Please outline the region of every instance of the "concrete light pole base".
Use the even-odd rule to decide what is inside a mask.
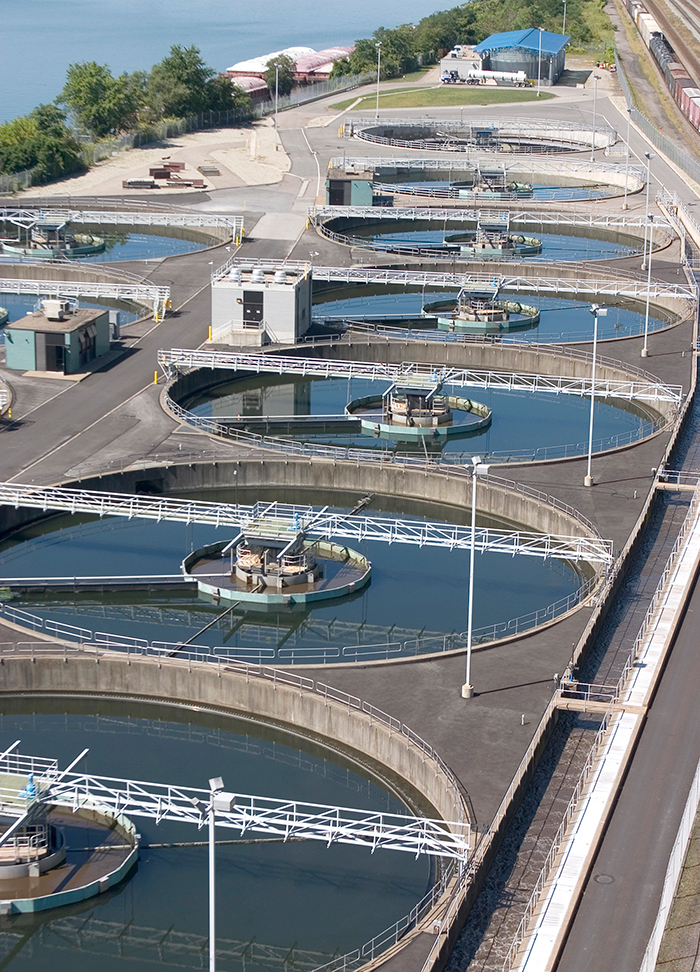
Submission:
[[[467,699],[474,697],[474,687],[469,684],[463,684],[461,690],[462,698]]]
[[[584,486],[589,487],[593,485],[594,481],[592,476],[587,474],[584,478]]]
[[[647,357],[648,355],[648,350],[647,348],[643,348],[641,351],[641,356],[643,357]]]

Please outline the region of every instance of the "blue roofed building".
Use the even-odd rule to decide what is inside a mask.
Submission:
[[[540,84],[545,85],[555,85],[565,68],[565,47],[569,40],[569,36],[552,33],[536,28],[525,29],[493,34],[474,48],[474,53],[482,59],[482,68],[486,70],[512,72],[525,71],[528,77],[536,82],[538,77],[538,60]]]

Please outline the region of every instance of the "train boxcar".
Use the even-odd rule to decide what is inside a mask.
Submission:
[[[696,130],[700,132],[700,90],[690,77],[686,68],[677,58],[675,51],[664,35],[657,21],[644,7],[640,0],[626,0],[626,9],[636,25],[640,36],[652,55],[668,89],[684,116]]]
[[[656,36],[660,36],[662,32],[656,20],[649,13],[643,13],[639,15],[638,26],[640,34],[648,49],[652,39]]]

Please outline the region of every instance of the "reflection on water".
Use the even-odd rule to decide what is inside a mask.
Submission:
[[[206,651],[219,648],[245,660],[287,664],[302,661],[334,662],[430,652],[455,647],[449,636],[466,630],[469,551],[440,548],[415,548],[364,541],[351,544],[373,562],[371,584],[358,594],[327,605],[321,602],[312,608],[255,611],[242,604],[229,614],[190,590],[137,591],[76,594],[65,590],[46,593],[13,593],[6,607],[36,616],[39,627],[43,618],[82,629],[84,641],[104,641],[113,635],[171,647],[191,638]],[[224,539],[223,531],[204,526],[111,519],[76,522],[68,517],[58,517],[20,531],[0,546],[0,577],[31,577],[176,574],[185,555],[208,542]],[[540,610],[580,589],[580,577],[566,564],[492,554],[478,554],[475,575],[476,600],[473,624],[477,630]],[[216,498],[236,502],[235,490]],[[65,627],[63,634],[76,638],[81,636]],[[469,518],[454,511],[459,523]],[[368,511],[377,516],[376,500]]]
[[[463,422],[468,438],[435,439],[429,437],[416,443],[389,440],[351,431],[343,432],[336,422],[326,434],[298,428],[291,437],[304,441],[425,455],[426,451],[454,463],[468,463],[474,448],[491,460],[550,458],[584,454],[587,450],[590,409],[589,400],[578,396],[468,388],[444,385],[445,393],[469,396],[492,409],[492,421],[488,427],[473,432],[474,417],[469,413],[454,411],[456,423]],[[371,394],[383,394],[390,382],[359,379],[295,379],[266,376],[234,381],[217,387],[194,398],[188,405],[196,414],[217,419],[268,416],[342,416],[347,402]],[[595,403],[594,422],[595,451],[636,440],[655,430],[647,415],[630,411],[600,401]],[[251,421],[250,430],[289,438],[285,430]]]
[[[455,292],[423,293],[418,289],[404,293],[362,294],[358,287],[358,296],[316,303],[314,307],[315,319],[385,321],[398,323],[399,319],[410,320],[416,329],[436,328],[434,320],[421,318],[421,310],[424,304],[442,299],[455,301]],[[535,295],[521,295],[516,298],[540,310],[540,323],[531,330],[518,333],[511,338],[504,334],[499,337],[503,341],[562,342],[593,341],[593,319],[590,313],[590,303]],[[598,332],[600,340],[637,335],[644,332],[645,313],[614,305],[608,307],[608,316],[598,318]],[[663,320],[649,316],[649,331],[667,326]]]

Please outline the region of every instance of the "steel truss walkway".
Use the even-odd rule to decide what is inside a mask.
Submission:
[[[315,226],[335,218],[355,218],[376,221],[411,221],[488,223],[502,216],[501,210],[496,207],[481,209],[444,208],[436,207],[407,207],[313,206],[308,208],[308,218]],[[539,228],[554,227],[614,229],[641,229],[650,224],[646,214],[636,215],[617,213],[580,213],[522,210],[504,210],[509,217],[510,225],[515,223]],[[653,225],[671,233],[675,232],[670,221],[655,216]]]
[[[175,349],[158,351],[158,363],[167,375],[171,377],[177,368],[218,368],[249,372],[315,378],[330,378],[420,382],[430,384],[438,383],[455,387],[553,393],[581,396],[590,395],[592,390],[596,397],[641,401],[653,404],[670,403],[678,407],[682,398],[682,386],[670,386],[642,378],[632,379],[581,378],[505,372],[480,371],[469,369],[438,369],[428,364],[405,363],[398,365],[370,362],[316,359],[277,355],[268,355],[202,350]]]
[[[687,301],[689,305],[687,313],[691,312],[696,300],[696,288],[689,284],[672,284],[661,281],[652,281],[647,287],[647,280],[616,270],[615,276],[592,278],[567,278],[534,274],[530,276],[515,273],[497,274],[471,271],[459,273],[356,267],[334,267],[312,266],[313,280],[343,284],[382,284],[387,286],[444,289],[472,289],[480,291],[497,283],[499,291],[553,294],[590,298],[623,297],[645,299],[648,293],[651,300],[658,298],[673,298]],[[309,263],[263,259],[247,260],[233,256],[211,276],[212,282],[224,279],[232,268],[258,267],[269,270],[286,269],[297,271],[309,270]]]
[[[139,304],[152,306],[154,316],[162,317],[170,297],[170,288],[137,283],[120,283],[81,281],[37,280],[6,278],[0,278],[0,293],[36,295],[38,297],[50,296],[80,299],[115,299],[135,302]]]
[[[520,172],[529,170],[541,173],[589,175],[593,172],[625,173],[624,163],[596,162],[528,156],[526,161],[522,158],[505,158],[501,155],[494,154],[490,158],[482,155],[475,159],[456,157],[452,155],[437,157],[418,158],[402,157],[332,157],[329,163],[329,168],[346,169],[354,168],[358,171],[374,171],[389,168],[404,170],[446,170],[472,172],[481,170],[506,172],[513,170]],[[630,165],[628,172],[641,189],[644,184],[645,172],[643,168]]]
[[[473,528],[456,524],[353,515],[311,507],[274,503],[238,504],[234,505],[165,499],[147,496],[0,483],[0,505],[106,516],[114,516],[204,524],[239,531],[246,528],[262,535],[278,536],[287,530],[295,534],[302,531],[311,538],[334,538],[358,542],[371,541],[466,550],[471,546]],[[613,558],[612,542],[591,536],[563,536],[521,531],[507,531],[476,527],[474,534],[475,549],[482,551],[609,565]]]
[[[242,216],[224,215],[203,212],[126,211],[103,211],[60,209],[49,209],[37,210],[6,207],[0,209],[0,222],[6,222],[19,226],[30,228],[40,226],[42,222],[87,223],[99,225],[131,225],[161,227],[187,227],[194,228],[221,227],[230,231],[232,236],[239,236],[243,223]]]
[[[295,838],[368,847],[372,850],[387,849],[467,861],[473,846],[470,822],[456,822],[255,796],[236,793],[233,809],[216,809],[216,825],[238,831],[242,836],[250,831],[265,833],[286,839]],[[3,811],[22,822],[34,807],[47,804],[67,806],[75,811],[85,806],[104,808],[115,814],[194,824],[200,829],[204,824],[211,795],[207,790],[69,772],[57,773],[54,766],[44,773],[45,760],[10,752],[0,759],[0,772],[3,776]]]

